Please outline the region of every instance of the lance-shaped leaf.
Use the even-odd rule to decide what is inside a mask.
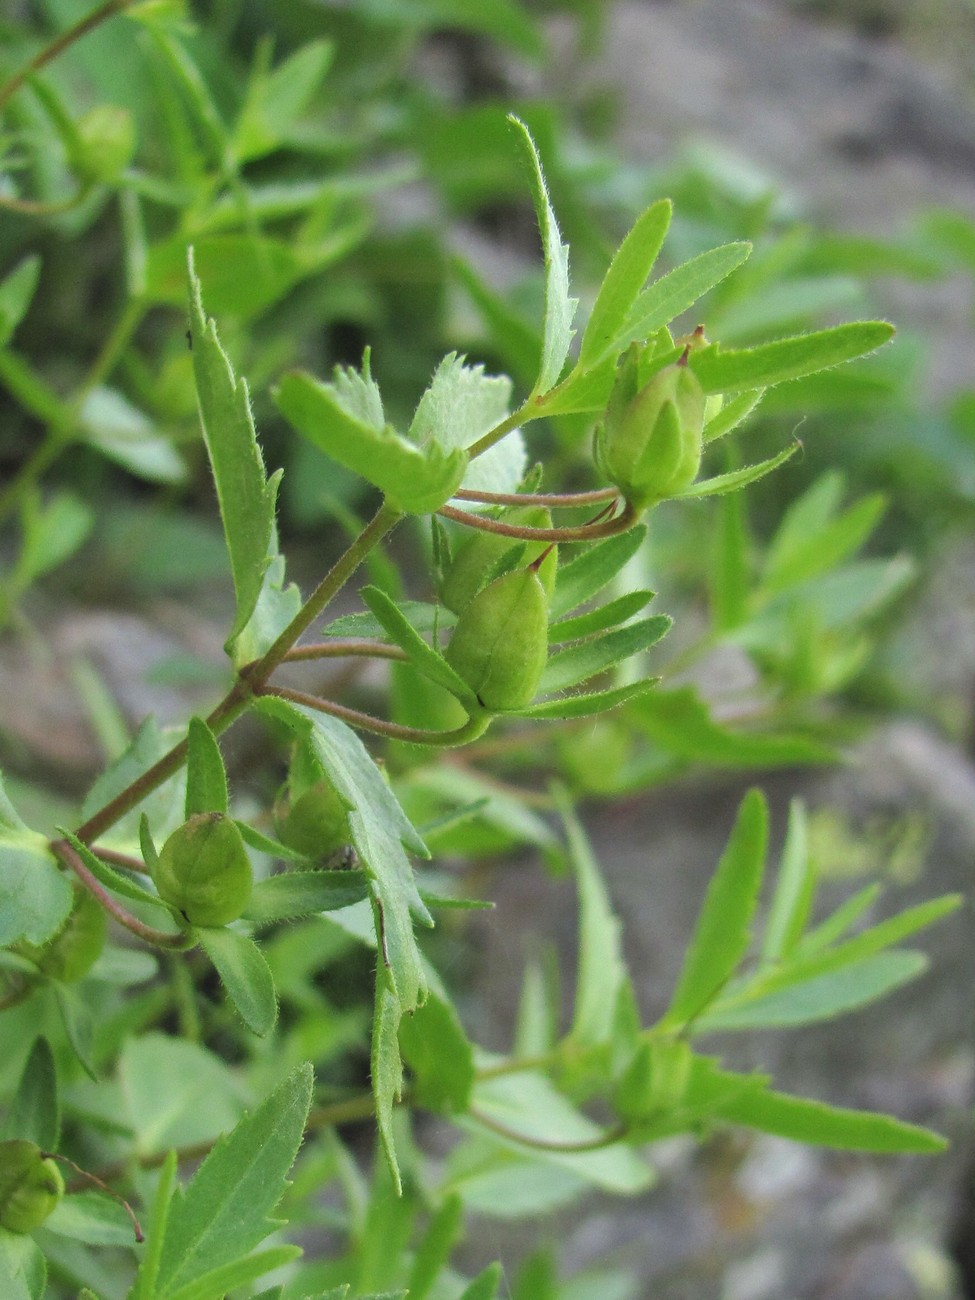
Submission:
[[[692,306],[697,300],[745,261],[751,252],[751,244],[742,242],[723,245],[700,254],[658,279],[638,296],[612,345],[621,352],[630,342],[644,340]]]
[[[407,513],[432,513],[446,502],[461,484],[469,460],[464,449],[446,449],[433,440],[421,447],[399,434],[392,426],[356,410],[339,383],[324,383],[305,372],[291,371],[283,377],[274,396],[280,410],[303,436],[338,462],[379,488],[396,508]]]
[[[355,732],[339,720],[296,704],[266,696],[259,704],[261,710],[285,723],[308,743],[333,785],[349,808],[350,835],[376,907],[378,941],[384,977],[398,995],[404,1012],[415,1010],[425,985],[411,918],[415,916],[426,925],[433,922],[420,897],[405,849],[424,857],[428,856],[425,845],[403,812],[393,792]]]
[[[735,393],[776,384],[818,372],[873,352],[893,337],[894,327],[884,321],[850,323],[745,349],[725,350],[714,344],[691,354],[690,364],[706,393]]]
[[[563,244],[553,209],[549,198],[538,152],[530,133],[524,123],[513,114],[508,119],[515,131],[529,164],[532,194],[543,246],[545,270],[545,317],[540,364],[532,395],[544,394],[556,384],[564,366],[573,335],[572,323],[577,301],[569,297],[568,247]]]
[[[647,605],[656,594],[648,589],[636,589],[608,602],[601,606],[584,614],[564,619],[549,627],[549,644],[558,644],[580,639],[623,623]]]
[[[344,908],[362,900],[368,896],[368,884],[362,870],[333,870],[291,871],[270,877],[256,884],[244,915],[256,925],[267,925],[281,920]]]
[[[193,363],[202,431],[212,469],[229,554],[236,599],[235,616],[227,643],[228,647],[250,619],[262,587],[274,525],[275,499],[280,473],[267,480],[254,426],[246,381],[237,378],[217,336],[215,323],[205,317],[199,279],[195,276],[191,251],[189,256],[190,316]]]
[[[230,1000],[247,1026],[260,1037],[266,1036],[274,1026],[277,1018],[277,1001],[271,971],[259,947],[248,937],[228,927],[209,928],[201,927],[196,932],[201,945],[215,968]]]
[[[672,624],[672,619],[663,615],[656,615],[606,632],[574,645],[550,657],[546,665],[538,690],[542,694],[558,691],[579,683],[615,665],[630,656],[648,649],[664,636]]]
[[[776,455],[761,462],[703,480],[699,480],[675,495],[677,499],[697,498],[734,492],[772,472],[793,456],[802,444],[796,442]]]
[[[216,812],[228,814],[228,784],[222,756],[217,740],[205,722],[195,716],[190,721],[188,729],[187,784],[185,815],[187,819],[198,813]]]
[[[672,213],[672,204],[667,198],[654,203],[642,213],[618,249],[605,276],[585,329],[580,349],[578,369],[587,371],[613,349],[614,342],[652,268],[668,230]]]
[[[22,939],[39,945],[51,938],[65,921],[72,905],[72,891],[70,883],[51,852],[44,836],[29,829],[14,809],[0,779],[0,947]]]
[[[555,588],[550,601],[550,618],[554,622],[595,596],[606,587],[636,552],[647,536],[646,525],[640,525],[594,545],[570,562],[557,570]]]
[[[731,836],[710,884],[687,951],[672,1002],[661,1024],[668,1028],[681,1026],[704,1011],[733,973],[747,950],[750,938],[750,927],[764,870],[768,825],[768,811],[760,791],[751,790],[742,802]]]
[[[402,1097],[403,1071],[398,1040],[398,1032],[403,1013],[400,1000],[384,979],[381,962],[377,967],[375,1003],[371,1048],[371,1078],[376,1107],[376,1120],[381,1144],[397,1194],[401,1194],[402,1186],[396,1155],[393,1127],[393,1106]]]
[[[386,594],[376,587],[366,587],[361,593],[365,602],[370,608],[389,639],[402,648],[420,673],[442,686],[467,705],[471,712],[479,707],[476,695],[441,655],[425,642],[396,605]]]
[[[52,1051],[47,1039],[41,1035],[35,1041],[21,1075],[17,1089],[0,1131],[2,1139],[27,1139],[48,1150],[55,1149],[59,1142],[61,1119],[56,1067]]]
[[[518,711],[519,716],[544,719],[549,718],[563,719],[592,716],[620,706],[652,689],[658,682],[658,678],[647,678],[640,681],[602,691],[564,696],[531,705]]]
[[[296,1068],[253,1113],[244,1116],[230,1134],[219,1139],[185,1189],[176,1189],[169,1208],[153,1294],[159,1300],[175,1296],[199,1278],[246,1255],[280,1225],[271,1215],[287,1186],[285,1179],[300,1144],[311,1099],[313,1072],[308,1064]]]

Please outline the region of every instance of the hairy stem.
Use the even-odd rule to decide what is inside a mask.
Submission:
[[[268,686],[255,693],[280,698],[338,718],[359,729],[389,738],[426,746],[449,747],[460,745],[482,734],[489,724],[492,717],[487,713],[473,715],[460,727],[446,731],[432,731],[411,727],[385,720],[307,693],[283,687]]]
[[[557,1141],[530,1136],[511,1129],[474,1107],[469,1107],[468,1114],[478,1123],[508,1140],[533,1149],[570,1154],[596,1151],[615,1144],[624,1138],[629,1130],[626,1124],[620,1122],[590,1139],[574,1142]]]
[[[557,508],[589,505],[609,501],[619,496],[619,489],[614,486],[590,491],[574,493],[500,493],[462,489],[458,489],[454,494],[455,499],[494,505],[539,505]]]
[[[484,531],[529,541],[562,543],[578,541],[591,541],[609,537],[627,531],[637,520],[637,511],[627,502],[621,513],[616,517],[575,527],[559,528],[538,528],[508,524],[498,520],[488,519],[445,505],[437,512],[442,516],[462,525]]]
[[[319,643],[310,643],[290,649],[284,657],[284,662],[312,661],[335,657],[355,656],[383,658],[401,661],[407,661],[408,657],[400,647],[366,638],[336,638],[330,641]]]
[[[52,851],[73,871],[84,886],[96,899],[109,915],[138,938],[154,946],[173,949],[187,949],[194,941],[182,932],[160,931],[142,922],[119,903],[100,883],[90,871],[74,848],[66,840],[58,840],[51,843]]]

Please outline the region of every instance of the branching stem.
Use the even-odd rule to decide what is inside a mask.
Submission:
[[[533,1149],[570,1154],[596,1151],[614,1145],[625,1137],[629,1130],[627,1125],[621,1122],[591,1138],[576,1142],[559,1141],[530,1136],[513,1130],[474,1107],[470,1107],[467,1113],[478,1123],[505,1139]]]
[[[483,733],[490,723],[491,714],[474,714],[460,727],[446,731],[432,731],[407,726],[378,718],[355,709],[303,692],[284,687],[266,686],[255,694],[280,698],[338,718],[359,729],[389,738],[425,746],[450,747],[461,745]]]
[[[575,527],[557,528],[538,528],[509,524],[499,520],[488,519],[450,506],[442,506],[438,513],[442,516],[465,526],[501,535],[529,541],[562,543],[600,540],[626,531],[637,521],[637,511],[627,502],[620,514],[605,521],[598,517],[596,521]]]
[[[556,508],[580,506],[609,501],[619,496],[619,489],[614,487],[576,493],[499,493],[462,489],[458,489],[454,494],[455,499],[490,505],[538,505]]]

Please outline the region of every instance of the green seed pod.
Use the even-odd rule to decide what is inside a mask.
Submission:
[[[13,1139],[0,1142],[0,1226],[14,1233],[27,1233],[43,1224],[56,1207],[64,1191],[64,1181],[55,1161],[49,1157],[44,1158],[38,1144],[24,1139]]]
[[[221,813],[211,812],[193,815],[169,837],[160,852],[153,878],[160,897],[181,911],[190,924],[205,927],[219,927],[238,918],[247,906],[253,885],[252,869],[241,835],[233,821]]]
[[[77,122],[78,140],[71,162],[74,170],[81,179],[88,182],[110,184],[119,179],[132,160],[136,145],[135,127],[130,110],[110,104],[102,104],[91,109]]]
[[[350,835],[347,809],[330,781],[323,779],[304,791],[294,800],[285,800],[275,808],[276,829],[281,842],[298,852],[319,862],[350,842]]]
[[[538,575],[532,568],[522,568],[496,579],[474,597],[461,614],[445,653],[446,660],[475,692],[484,707],[493,712],[519,709],[529,703],[533,697],[546,662],[548,618],[546,594]]]
[[[619,487],[628,502],[641,511],[691,486],[700,468],[706,400],[701,385],[686,362],[687,350],[677,362],[662,368],[637,391],[637,351],[631,348],[621,363],[604,421],[596,430],[594,449],[595,462],[602,473]]]
[[[24,943],[18,944],[18,951],[33,961],[44,974],[56,980],[70,983],[81,979],[91,969],[104,947],[107,925],[105,910],[86,889],[76,886],[74,890],[74,903],[67,920],[60,930],[47,944],[40,946]]]
[[[519,539],[481,530],[472,530],[459,547],[443,579],[440,595],[443,604],[459,615],[491,577],[493,570],[506,553],[519,546]],[[505,511],[499,519],[506,524],[537,528],[552,528],[551,512],[544,506],[517,506]],[[546,593],[550,596],[554,587],[557,562],[556,548],[551,546],[539,569],[539,576]],[[518,560],[519,564],[532,563],[550,544],[542,542],[521,543],[524,549]]]

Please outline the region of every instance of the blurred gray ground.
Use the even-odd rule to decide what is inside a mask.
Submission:
[[[844,1105],[881,1109],[939,1128],[955,1140],[945,1158],[883,1160],[802,1148],[771,1138],[727,1135],[702,1147],[677,1141],[661,1151],[661,1183],[637,1202],[593,1204],[589,1213],[552,1227],[569,1268],[606,1256],[635,1270],[645,1300],[956,1300],[975,1293],[975,1215],[969,1203],[975,1058],[975,949],[970,906],[924,939],[932,958],[929,974],[880,1005],[825,1027],[741,1038],[717,1044],[738,1067],[771,1069],[780,1088]],[[975,214],[975,12],[961,4],[837,4],[816,22],[812,5],[725,0],[654,3],[630,1],[612,9],[604,51],[582,74],[589,87],[612,86],[622,99],[619,140],[627,157],[660,164],[683,145],[705,141],[763,171],[802,215],[822,218],[842,230],[897,235],[925,208],[948,205]],[[717,778],[599,810],[588,823],[620,914],[645,1014],[659,1014],[745,784]],[[893,722],[862,745],[847,769],[829,774],[786,773],[766,783],[781,831],[789,797],[799,793],[813,810],[835,803],[860,828],[911,813],[928,826],[930,845],[919,877],[888,889],[890,911],[950,889],[971,894],[975,868],[975,769],[968,754],[920,722]],[[570,964],[575,911],[566,890],[514,869],[498,879],[499,909],[485,925],[485,983],[494,1008],[510,1007],[516,992],[525,916],[543,924]],[[975,383],[970,287],[959,277],[954,284],[892,298],[889,314],[933,339],[930,392],[942,393]],[[934,654],[963,697],[975,681],[974,547],[970,538],[954,539],[944,565],[954,578],[929,591],[922,617],[943,630]],[[493,1046],[504,1046],[511,1014],[488,1008],[482,1030]],[[572,67],[569,26],[555,25],[564,56],[554,66]]]

